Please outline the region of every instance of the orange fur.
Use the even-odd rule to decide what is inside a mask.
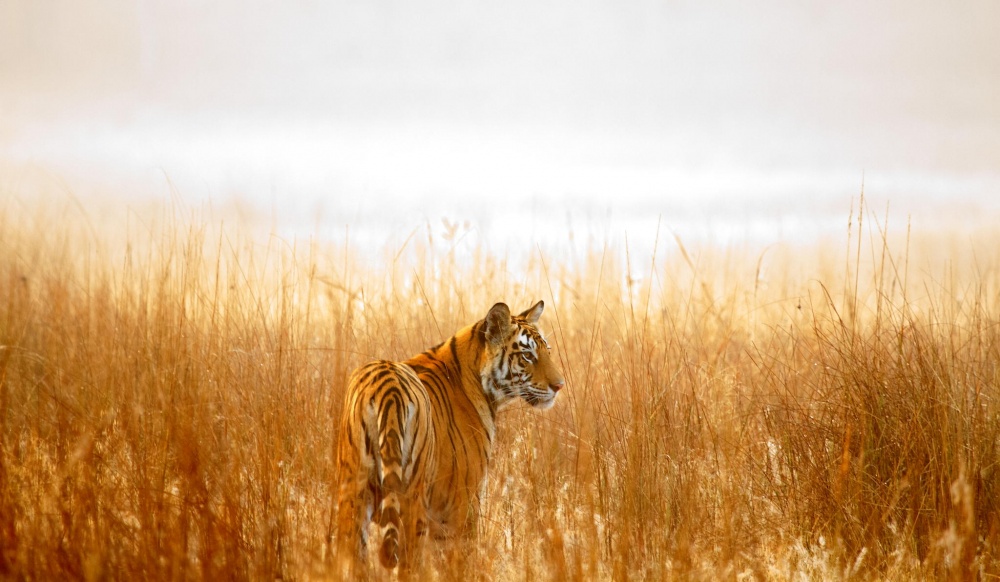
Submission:
[[[338,455],[339,479],[337,537],[341,557],[362,556],[369,521],[374,517],[381,526],[380,562],[387,568],[412,561],[416,537],[425,531],[438,538],[471,533],[476,526],[496,429],[496,412],[519,397],[538,408],[549,408],[564,382],[551,357],[547,344],[535,325],[545,305],[541,302],[515,317],[504,303],[495,304],[484,319],[462,329],[448,340],[403,362],[374,361],[354,370],[349,382],[340,431]]]

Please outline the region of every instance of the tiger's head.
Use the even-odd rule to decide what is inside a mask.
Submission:
[[[498,303],[492,307],[483,321],[482,327],[486,345],[481,376],[484,391],[493,397],[498,409],[520,397],[533,407],[544,409],[552,407],[558,391],[566,384],[551,356],[551,350],[536,325],[544,309],[544,301],[540,301],[519,315],[512,315],[506,303]]]

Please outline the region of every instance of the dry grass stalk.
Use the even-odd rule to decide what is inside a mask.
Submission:
[[[1000,543],[999,266],[994,240],[983,240],[971,265],[954,254],[944,263],[914,235],[897,243],[863,207],[845,258],[829,246],[808,250],[777,248],[760,253],[664,246],[644,268],[610,248],[531,262],[516,271],[505,259],[456,243],[413,239],[375,266],[352,259],[352,249],[247,235],[203,221],[131,222],[125,248],[65,214],[55,217],[9,204],[0,219],[0,576],[31,579],[322,579],[330,576],[325,536],[332,508],[334,427],[348,370],[373,357],[400,358],[424,349],[499,299],[521,304],[546,291],[548,329],[569,387],[545,416],[520,407],[504,414],[482,527],[474,544],[432,557],[430,579],[452,579],[457,572],[491,580],[831,579],[986,578],[1000,574]]]

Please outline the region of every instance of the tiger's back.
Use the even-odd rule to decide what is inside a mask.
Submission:
[[[447,537],[475,530],[495,433],[496,412],[519,397],[539,409],[550,407],[564,381],[550,358],[548,345],[535,326],[545,304],[540,303],[514,317],[504,303],[494,305],[485,318],[457,332],[453,337],[403,362],[375,361],[358,368],[349,380],[338,445],[339,481],[337,535],[340,556],[363,556],[368,524],[374,517],[381,527],[380,561],[388,568],[409,562],[418,534],[426,532],[436,537]]]
[[[416,519],[419,513],[402,506],[412,499],[422,497],[419,491],[428,471],[434,471],[434,424],[431,418],[431,402],[425,387],[412,368],[402,363],[380,360],[368,363],[353,372],[348,384],[347,398],[341,422],[338,460],[342,477],[338,504],[341,520],[350,519],[354,523],[367,524],[374,516],[381,527],[382,546],[379,558],[389,568],[399,561],[400,537],[416,534],[416,522],[403,524],[403,515]],[[367,526],[358,532],[360,546],[355,550],[360,552],[366,544]]]

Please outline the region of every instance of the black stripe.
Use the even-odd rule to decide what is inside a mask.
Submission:
[[[401,523],[401,519],[398,510],[394,507],[388,507],[383,509],[379,525],[384,526],[395,526]]]
[[[472,326],[470,332],[471,338],[477,342],[478,346],[478,352],[485,348],[486,343],[485,330],[485,320],[480,320]]]
[[[497,408],[496,400],[488,395],[486,398],[490,414],[490,418],[491,422],[495,427],[495,420]],[[492,443],[492,437],[489,431],[486,431],[487,438],[490,443]]]
[[[379,409],[379,424],[380,430],[385,428],[388,424],[390,412],[393,412],[397,425],[402,427],[403,423],[403,405],[405,400],[400,390],[394,385],[388,389],[382,397]]]
[[[397,430],[392,429],[386,432],[384,436],[384,445],[380,451],[382,458],[383,466],[392,465],[401,467],[402,461],[402,455],[401,438]]]
[[[450,352],[453,359],[456,370],[457,381],[460,383],[462,382],[462,368],[460,360],[458,355],[456,346],[457,342],[455,337],[453,337],[449,340],[450,342]]]
[[[406,376],[401,375],[397,373],[397,386],[402,400],[407,403],[414,403],[419,398],[420,386],[419,384],[415,384],[413,380]]]
[[[455,417],[453,403],[439,378],[435,377],[428,377],[425,381],[425,385],[428,389],[428,394],[432,396],[438,402],[434,409],[446,412],[448,419],[447,425],[451,426],[455,424]]]
[[[408,364],[419,376],[426,374],[432,374],[433,370],[425,366],[418,364]]]
[[[451,375],[449,362],[442,358],[438,354],[434,354],[428,358],[433,365],[431,369],[432,373],[439,379],[443,380],[450,384],[456,381]],[[460,378],[456,379],[460,382]]]
[[[428,435],[424,435],[423,439],[414,439],[414,446],[411,452],[408,466],[419,467],[424,463],[424,454],[428,448],[426,445],[428,440]],[[426,479],[426,474],[430,469],[429,467],[425,472],[425,477]],[[407,487],[409,486],[410,482],[408,482]]]
[[[356,448],[356,444],[353,437],[353,431],[349,429],[345,430],[340,431],[342,435],[346,436],[348,443],[352,448]],[[366,438],[367,440],[367,433]]]
[[[381,383],[385,376],[390,373],[389,369],[385,362],[377,362],[369,366],[359,378],[359,384],[376,384]]]

